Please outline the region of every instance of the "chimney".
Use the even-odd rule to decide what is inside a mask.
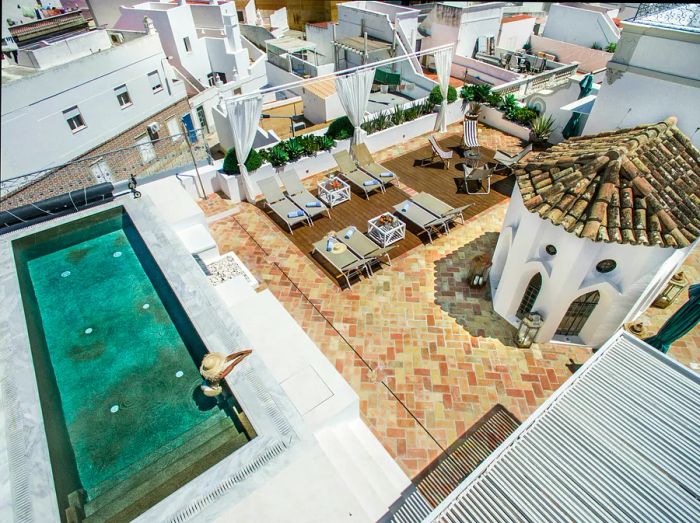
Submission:
[[[224,15],[223,17],[224,27],[226,38],[228,42],[231,49],[238,52],[241,48],[240,35],[240,28],[238,24],[237,16],[233,15]]]
[[[144,20],[144,26],[146,30],[146,34],[151,35],[156,33],[157,32],[154,26],[152,19],[147,16],[145,16],[143,22]]]

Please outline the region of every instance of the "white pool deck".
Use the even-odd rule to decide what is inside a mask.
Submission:
[[[0,298],[6,306],[0,313],[0,390],[4,397],[0,407],[0,521],[60,521],[35,381],[25,379],[34,373],[9,240],[118,205],[124,205],[209,350],[229,353],[250,346],[254,353],[226,379],[259,436],[138,517],[137,522],[189,520],[279,522],[377,521],[411,482],[359,417],[358,396],[270,291],[227,282],[212,286],[170,223],[179,223],[176,209],[166,208],[178,199],[142,197],[136,200],[126,196],[112,203],[0,237]],[[8,409],[13,407],[4,393],[14,390],[23,416],[19,425]],[[188,206],[188,222],[197,224],[201,218]],[[18,439],[18,428],[25,437]]]

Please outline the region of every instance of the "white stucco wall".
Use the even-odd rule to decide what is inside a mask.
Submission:
[[[490,276],[494,310],[515,326],[520,323],[515,314],[530,279],[539,272],[544,282],[531,311],[540,313],[544,321],[537,338],[538,342],[555,341],[578,343],[598,347],[623,324],[636,318],[692,250],[693,246],[683,249],[637,246],[598,242],[579,238],[526,210],[516,184],[494,255],[494,265]],[[566,339],[554,335],[570,304],[579,296],[595,290],[600,291],[600,301],[583,327],[579,336]],[[614,259],[618,268],[605,274],[597,272],[595,264],[604,259]],[[546,253],[545,246],[554,245],[558,252],[553,257]]]
[[[700,148],[700,105],[697,100],[700,89],[700,34],[656,28],[623,22],[624,27],[622,38],[612,59],[608,64],[608,69],[596,103],[585,127],[585,134],[600,132],[647,123],[659,122],[672,115],[678,116],[678,127]]]
[[[529,39],[532,34],[536,19],[532,17],[527,19],[509,21],[502,24],[498,41],[497,47],[513,51],[523,48],[523,46]]]
[[[607,13],[589,9],[585,9],[552,3],[542,35],[549,38],[587,47],[591,47],[594,43],[598,43],[604,49],[607,45],[618,41],[621,33]]]
[[[316,50],[319,55],[318,60],[319,65],[324,64],[334,64],[334,58],[333,31],[335,24],[330,24],[324,27],[320,27],[312,24],[306,24],[305,29],[306,35],[306,39],[316,45]]]
[[[39,47],[35,49],[19,49],[18,54],[18,65],[40,69],[44,69],[72,61],[91,54],[108,49],[113,45],[106,30],[96,30],[85,33],[80,33],[73,37],[60,40],[44,47]]]
[[[147,35],[121,45],[44,71],[2,86],[1,111],[2,146],[1,151],[3,179],[35,171],[68,161],[111,139],[185,97],[185,91],[181,83],[173,85],[163,65],[165,57],[157,35]],[[87,127],[73,133],[66,122],[63,111],[77,105]],[[126,84],[132,102],[130,106],[121,109],[113,89]],[[163,87],[159,92],[153,92],[147,74],[158,70]],[[33,153],[26,150],[30,142]]]

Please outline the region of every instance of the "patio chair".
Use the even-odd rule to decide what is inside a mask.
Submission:
[[[449,230],[446,223],[448,220],[427,210],[411,200],[406,200],[394,206],[396,214],[412,223],[427,233],[431,244],[432,242],[432,232],[438,233],[441,227],[445,232],[449,234]]]
[[[372,156],[365,143],[359,143],[351,146],[353,156],[355,157],[358,167],[377,180],[382,184],[383,188],[389,183],[399,178],[392,172],[374,161]]]
[[[430,158],[422,160],[421,165],[425,165],[426,160],[430,164],[434,163],[438,160],[442,161],[444,169],[448,169],[453,155],[453,151],[445,151],[441,149],[434,136],[430,136],[428,139],[431,146],[432,154]]]
[[[479,148],[478,136],[477,131],[477,120],[475,119],[465,118],[463,122],[463,144],[466,148],[473,149]]]
[[[291,200],[312,218],[326,212],[330,218],[330,211],[325,204],[311,194],[303,185],[300,180],[296,171],[293,170],[279,175],[288,195]]]
[[[371,263],[375,261],[380,264],[380,257],[385,257],[390,267],[391,265],[391,260],[389,256],[389,251],[395,246],[381,248],[367,236],[359,231],[356,226],[350,226],[336,233],[336,239],[348,246],[349,249],[366,261],[370,272],[372,272]],[[352,229],[353,233],[349,234]]]
[[[342,150],[333,155],[343,177],[350,183],[364,192],[367,199],[371,193],[377,190],[383,191],[383,186],[365,172],[357,168],[348,151]]]
[[[335,252],[327,249],[328,243],[328,238],[324,238],[314,243],[312,253],[318,253],[344,277],[348,286],[351,287],[350,276],[361,274],[363,268],[369,277],[371,275],[367,266],[367,261],[363,258],[358,257],[352,250],[348,249],[340,253]]]
[[[265,198],[266,204],[279,218],[283,220],[288,227],[291,234],[293,234],[292,227],[298,223],[307,222],[308,225],[312,225],[309,216],[289,199],[285,196],[274,178],[269,178],[258,181],[258,185],[262,192]],[[301,216],[295,215],[301,211]]]
[[[494,172],[499,173],[497,172],[509,169],[518,162],[523,159],[526,155],[532,151],[534,145],[530,144],[514,156],[508,155],[508,154],[498,150],[496,150],[493,160],[498,164]]]
[[[465,186],[468,194],[479,194],[484,195],[490,193],[490,181],[493,174],[493,169],[482,168],[470,169],[466,165],[464,170],[465,176]],[[469,182],[473,182],[475,181],[479,183],[479,190],[475,191],[469,191]]]
[[[469,204],[455,208],[440,200],[429,193],[425,192],[421,192],[412,197],[412,201],[416,203],[430,212],[448,220],[458,219],[463,225],[464,223],[463,211],[473,204]]]

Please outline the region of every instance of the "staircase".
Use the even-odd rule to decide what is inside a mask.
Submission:
[[[360,418],[352,421],[321,430],[315,435],[322,449],[365,512],[373,520],[377,520],[385,513],[403,490],[410,485],[410,481]]]
[[[381,523],[419,523],[436,507],[494,451],[521,424],[512,414],[500,405],[496,405],[439,457],[434,461],[415,478],[412,484],[391,507],[389,511],[378,521]]]
[[[244,432],[240,432],[230,418],[222,414],[216,415],[182,435],[178,440],[182,444],[165,453],[148,465],[138,463],[123,471],[116,477],[104,482],[91,491],[91,500],[84,506],[85,522],[128,521],[140,514],[248,442],[248,438]]]

